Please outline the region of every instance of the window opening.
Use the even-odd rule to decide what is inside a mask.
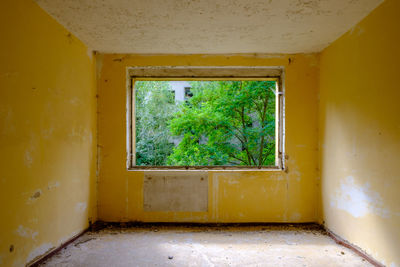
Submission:
[[[216,79],[164,80],[147,78],[143,79],[135,78],[132,81],[132,101],[134,106],[132,120],[132,158],[131,167],[137,168],[160,167],[180,168],[197,167],[254,167],[281,167],[279,150],[280,142],[280,123],[281,117],[278,79]]]

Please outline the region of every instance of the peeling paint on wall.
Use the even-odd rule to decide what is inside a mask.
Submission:
[[[42,129],[41,134],[44,139],[48,139],[52,136],[54,131],[54,127],[50,127],[46,129]]]
[[[92,60],[93,54],[93,50],[91,48],[87,48],[87,54],[90,60],[91,58]]]
[[[16,128],[14,124],[14,119],[13,117],[14,113],[11,107],[3,105],[4,106],[0,106],[0,117],[1,133],[5,136],[15,134],[16,130]]]
[[[24,162],[25,166],[30,167],[32,166],[33,162],[33,158],[31,152],[32,151],[26,150],[24,156]]]
[[[77,203],[75,207],[75,211],[79,212],[83,212],[85,211],[87,207],[87,203],[85,202],[81,202]]]
[[[386,209],[381,196],[379,193],[372,191],[371,186],[368,182],[361,185],[357,185],[353,176],[349,176],[340,182],[340,188],[336,190],[336,194],[332,197],[330,203],[331,207],[335,207],[345,211],[357,218],[365,216],[371,213],[378,215],[384,218],[388,218],[391,216],[390,211]]]
[[[361,25],[357,25],[353,27],[349,32],[351,34],[361,35],[361,34],[365,33],[365,29],[360,26]]]
[[[19,236],[27,238],[35,239],[38,234],[38,232],[36,232],[29,228],[25,227],[21,225],[17,228],[16,232]]]
[[[49,190],[51,190],[60,186],[60,182],[58,181],[54,181],[56,182],[49,182],[47,188]]]
[[[293,212],[290,216],[290,220],[293,221],[299,221],[301,218],[301,214],[297,212]]]

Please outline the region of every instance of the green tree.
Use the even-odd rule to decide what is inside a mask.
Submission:
[[[179,110],[170,121],[169,125],[172,136],[181,136],[182,140],[169,156],[167,161],[168,165],[251,165],[256,166],[273,165],[275,158],[275,97],[274,92],[276,84],[274,81],[196,81],[191,83],[193,96],[186,103],[181,105]]]
[[[141,166],[157,166],[166,165],[168,156],[172,153],[173,147],[172,138],[169,129],[168,122],[173,118],[173,114],[178,110],[168,81],[136,81],[135,85],[136,99],[135,103],[136,123],[136,165]]]

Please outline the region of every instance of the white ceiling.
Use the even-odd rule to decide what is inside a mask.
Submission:
[[[106,53],[271,53],[304,53],[320,51],[347,31],[380,4],[384,0],[35,0],[40,6],[92,49]]]

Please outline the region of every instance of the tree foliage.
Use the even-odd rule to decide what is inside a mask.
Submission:
[[[168,82],[153,82],[137,82],[136,101],[137,165],[159,165],[188,166],[203,165],[207,166],[220,165],[246,165],[253,166],[274,165],[275,157],[275,82],[271,81],[196,81],[190,82],[193,96],[186,101],[176,105],[170,90]],[[179,144],[175,147],[172,140],[180,139]]]
[[[166,165],[168,156],[171,154],[174,145],[171,141],[171,136],[168,123],[172,118],[177,109],[173,95],[171,94],[169,82],[163,81],[138,81],[135,83],[136,99],[135,103],[136,127],[136,165],[143,166],[149,165],[156,166]]]
[[[256,166],[273,165],[275,158],[275,98],[273,90],[275,90],[275,82],[267,81],[196,81],[191,83],[193,96],[175,115],[170,124],[171,133],[176,136],[183,136],[183,139],[168,158],[169,165],[251,165]]]

